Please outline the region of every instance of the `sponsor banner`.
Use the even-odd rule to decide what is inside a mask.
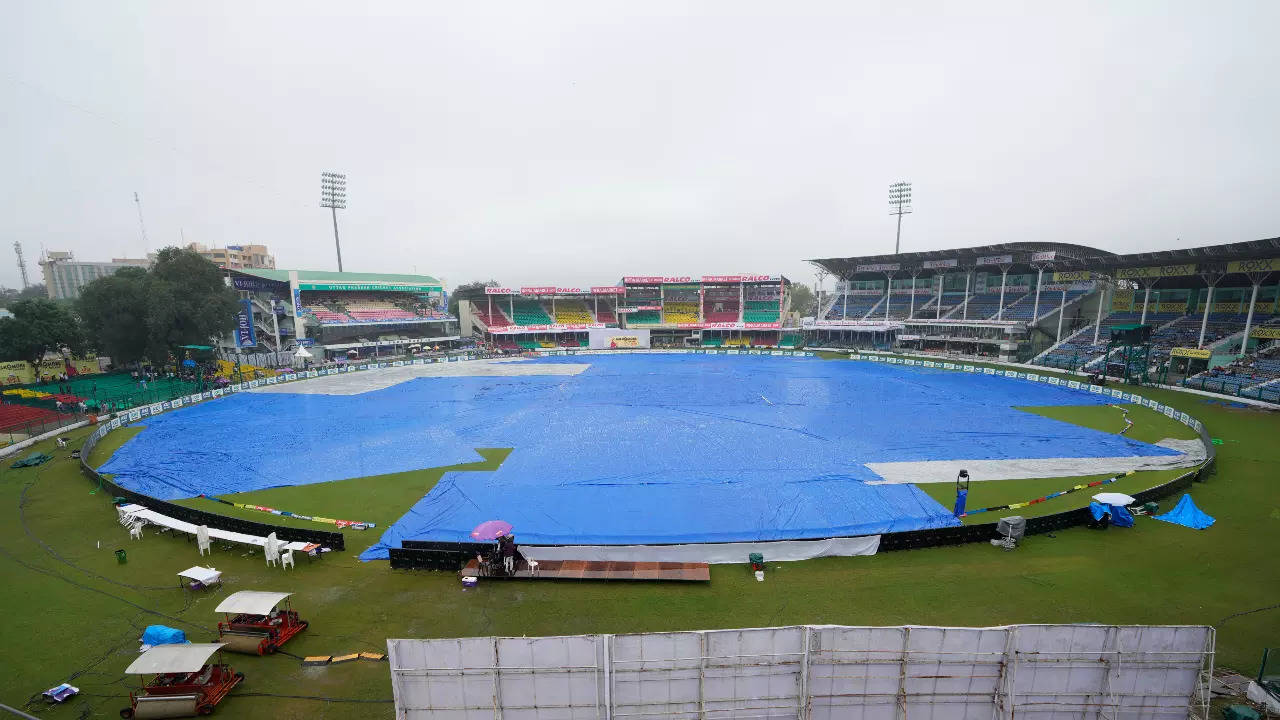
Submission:
[[[897,271],[901,269],[900,263],[881,263],[877,264],[856,265],[856,272],[888,272]]]
[[[619,307],[615,309],[619,313],[629,313],[639,311],[661,311],[662,306],[658,305],[646,305],[643,306]]]
[[[304,310],[301,302],[299,289],[293,289],[293,295],[294,311],[295,317],[300,318],[304,315]]]
[[[1044,251],[1042,252],[1036,252],[1031,254],[1030,259],[1031,262],[1046,262],[1053,261],[1056,257],[1056,251]]]
[[[1201,359],[1209,359],[1212,355],[1212,351],[1208,349],[1204,349],[1184,347],[1177,347],[1170,350],[1170,355],[1174,357],[1183,357]]]
[[[520,288],[520,294],[525,295],[553,295],[557,293],[557,288],[554,286],[526,286]]]
[[[490,327],[488,331],[492,334],[505,335],[538,332],[579,332],[594,329],[601,329],[607,327],[601,323],[593,323],[591,324],[560,324],[538,325]]]
[[[812,318],[806,318],[801,321],[803,329],[851,329],[869,332],[882,332],[896,330],[902,330],[906,327],[903,322],[897,321],[871,320],[816,320]]]
[[[1280,327],[1255,327],[1250,331],[1250,336],[1254,338],[1265,339],[1280,339]]]
[[[516,290],[511,288],[499,287],[485,287],[485,295],[516,295],[521,294]]]
[[[952,268],[958,266],[958,259],[933,260],[924,261],[921,266],[926,269],[933,269]]]
[[[1185,313],[1187,305],[1185,301],[1178,301],[1174,302],[1162,302],[1154,304],[1156,312],[1167,313]]]
[[[244,299],[236,316],[236,326],[235,335],[236,347],[241,348],[256,346],[256,334],[252,319],[253,315],[252,302],[248,299]]]
[[[1120,279],[1134,279],[1187,276],[1196,274],[1196,264],[1180,264],[1176,265],[1155,266],[1131,268],[1121,268],[1116,271],[1116,277]]]
[[[648,285],[663,284],[688,283],[692,281],[692,276],[627,276],[623,278],[623,284]]]
[[[592,294],[611,295],[621,295],[625,294],[625,288],[620,286],[593,286],[590,290]]]
[[[1075,282],[1084,281],[1092,279],[1092,275],[1091,271],[1080,270],[1082,271],[1075,271],[1053,272],[1052,277],[1053,281],[1058,282]]]
[[[233,287],[237,290],[246,291],[278,291],[284,288],[288,284],[283,282],[254,277],[234,276],[232,280]]]
[[[1269,258],[1265,259],[1260,259],[1233,261],[1227,264],[1227,271],[1234,273],[1243,273],[1266,272],[1280,271],[1280,258]]]
[[[745,274],[743,275],[705,275],[701,277],[701,282],[706,283],[745,283],[768,282],[780,282],[781,276],[763,275],[753,275]]]
[[[302,290],[313,291],[378,291],[401,292],[414,292],[425,293],[440,292],[444,289],[439,285],[429,285],[407,284],[377,282],[365,283],[330,283],[300,282],[298,287]]]
[[[980,266],[995,265],[1003,265],[1012,264],[1014,257],[1010,254],[1005,255],[985,256],[977,257],[976,265]]]
[[[31,364],[25,361],[11,361],[0,363],[0,380],[5,384],[26,384],[34,381],[34,375]]]

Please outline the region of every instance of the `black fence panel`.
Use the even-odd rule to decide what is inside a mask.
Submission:
[[[428,570],[456,572],[464,566],[466,561],[475,555],[461,555],[457,552],[409,548],[389,548],[390,568],[397,569]]]
[[[879,550],[883,551],[916,549],[973,542],[981,542],[998,538],[996,523],[986,523],[978,525],[887,533],[882,535]],[[1087,524],[1093,519],[1087,506],[1049,515],[1026,518],[1025,535],[1035,535]],[[1142,491],[1133,495],[1137,504],[1158,500],[1189,487],[1195,479],[1209,469],[1212,459],[1200,467],[1159,486]],[[1009,510],[1008,515],[1017,515],[1017,510]]]
[[[104,477],[87,464],[86,460],[88,453],[82,450],[82,471],[114,497],[121,497],[167,516],[195,524],[228,531],[263,537],[274,532],[281,541],[315,543],[337,550],[345,550],[345,539],[343,533],[274,525],[225,516],[172,503],[124,488]]]
[[[437,541],[403,540],[401,544],[402,548],[457,552],[473,558],[477,553],[483,553],[493,550],[494,542],[453,542]]]

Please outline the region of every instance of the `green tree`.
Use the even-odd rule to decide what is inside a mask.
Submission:
[[[148,316],[148,271],[142,268],[126,267],[109,276],[97,279],[83,287],[76,305],[87,335],[93,339],[99,351],[111,357],[118,366],[144,359],[149,339]]]
[[[147,297],[148,358],[154,362],[164,362],[169,355],[180,357],[179,346],[187,344],[207,345],[212,340],[230,333],[234,329],[238,294],[225,283],[223,273],[218,267],[192,250],[168,247],[160,251],[155,262],[148,272]]]
[[[815,295],[811,289],[805,283],[794,283],[790,285],[791,297],[791,306],[792,310],[799,313],[801,317],[807,317],[811,316],[817,312]]]
[[[484,287],[498,287],[499,283],[492,279],[488,281],[475,281],[457,286],[450,295],[448,309],[450,315],[457,317],[459,300],[477,301],[485,296]]]
[[[49,297],[44,283],[38,283],[21,290],[9,288],[0,288],[0,307],[7,307],[13,303],[21,300],[32,299],[41,299]]]
[[[110,276],[96,280],[83,288],[78,307],[95,342],[119,364],[146,358],[155,363],[165,363],[170,356],[180,357],[179,346],[190,344],[206,345],[234,329],[238,298],[236,292],[226,285],[221,269],[191,250],[170,247],[160,250],[153,266],[147,270],[125,268]]]
[[[47,299],[28,299],[12,303],[8,308],[15,317],[0,319],[0,357],[11,360],[25,360],[37,365],[48,351],[61,352],[64,348],[75,354],[83,353],[86,347],[85,336],[78,319],[70,309]]]

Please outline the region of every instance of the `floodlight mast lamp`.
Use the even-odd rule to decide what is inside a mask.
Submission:
[[[889,185],[889,203],[891,207],[890,215],[897,215],[897,232],[895,242],[895,254],[900,253],[900,242],[902,215],[912,213],[911,200],[911,183],[900,181]]]
[[[346,178],[345,174],[329,172],[321,172],[321,179],[322,194],[320,206],[331,209],[335,239],[335,247],[337,255],[338,271],[343,272],[338,226],[336,218],[336,209],[346,209]]]

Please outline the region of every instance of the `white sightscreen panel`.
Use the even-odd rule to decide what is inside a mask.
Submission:
[[[535,638],[486,638],[388,641],[397,717],[407,720],[544,720],[729,719],[895,720],[903,716],[928,720],[979,720],[1026,717],[1032,720],[1162,720],[1202,715],[1204,677],[1212,663],[1213,631],[1209,627],[1178,626],[1029,625],[986,628],[808,626],[602,636]]]
[[[613,717],[620,720],[643,717],[662,717],[680,720],[698,718],[700,711],[703,633],[694,632],[615,635],[611,640],[612,670],[611,674]]]
[[[1189,626],[1069,626],[1024,626],[1016,628],[1011,671],[1013,679],[1011,690],[1018,715],[1038,720],[1074,720],[1078,718],[1186,718],[1213,631],[1209,628]]]
[[[388,657],[392,673],[392,683],[398,711],[397,717],[406,720],[491,720],[497,718],[495,697],[494,638],[463,638],[434,640],[388,640]]]
[[[810,632],[809,669],[809,687],[811,715],[814,720],[834,720],[848,718],[871,720],[894,720],[897,716],[895,703],[898,692],[904,633],[904,628],[875,628],[831,626],[812,628]]]
[[[904,629],[907,638],[907,660],[902,684],[906,697],[906,716],[914,719],[927,720],[989,720],[992,713],[992,699],[999,687],[1008,633],[1007,629],[911,627]]]
[[[600,681],[602,674],[597,665],[597,636],[567,636],[563,637],[503,638],[498,640],[499,680],[498,694],[503,720],[587,720],[600,717],[602,704]]]
[[[704,688],[705,717],[710,719],[721,718],[752,718],[769,719],[796,718],[800,702],[802,664],[804,660],[804,627],[785,627],[706,632],[706,652]]]

